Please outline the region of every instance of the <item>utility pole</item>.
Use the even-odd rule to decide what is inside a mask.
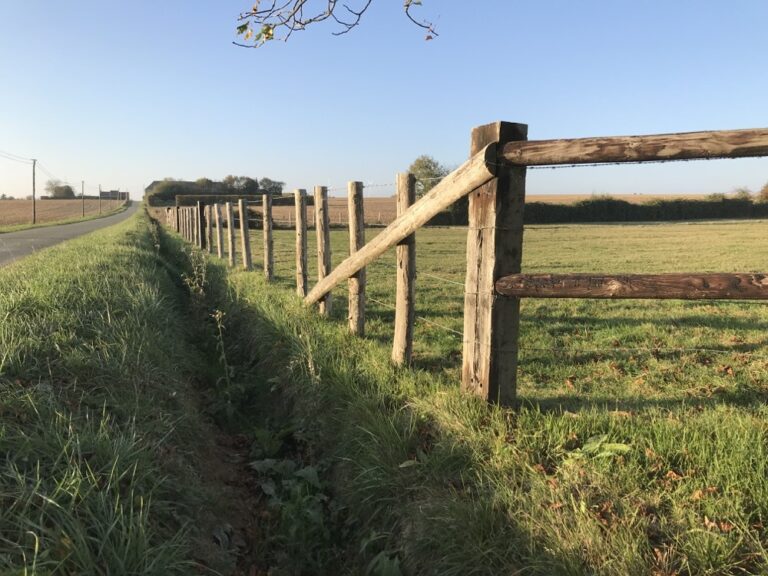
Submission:
[[[84,185],[84,181],[81,180],[81,188],[82,208],[82,216],[84,219],[85,215],[85,204]]]
[[[32,158],[33,171],[32,184],[32,224],[36,224],[36,166],[37,160]]]

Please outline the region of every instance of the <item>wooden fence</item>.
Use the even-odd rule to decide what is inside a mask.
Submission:
[[[318,282],[307,291],[306,191],[295,192],[296,266],[297,292],[308,305],[319,304],[321,313],[328,314],[331,306],[331,290],[347,279],[349,286],[349,325],[352,332],[363,336],[365,323],[365,267],[396,245],[397,270],[396,275],[397,293],[392,362],[410,364],[415,316],[415,231],[463,197],[469,196],[469,219],[464,305],[462,388],[493,402],[510,405],[515,401],[521,298],[768,299],[768,274],[674,274],[650,275],[564,274],[521,274],[526,166],[653,162],[679,160],[768,156],[768,129],[562,140],[527,141],[527,125],[499,122],[473,129],[469,159],[415,202],[415,181],[411,175],[397,176],[398,217],[370,242],[363,243],[362,183],[352,182],[349,187],[350,256],[331,271],[327,188],[317,187],[314,195],[319,267]],[[211,209],[199,203],[196,207],[168,209],[168,224],[190,241],[211,251],[211,238],[217,237],[218,256],[222,256],[222,222],[219,205],[213,206],[215,233],[210,231]],[[266,194],[260,204],[264,235],[264,274],[271,281],[273,270],[271,199]],[[243,268],[251,269],[246,205],[240,200],[238,210]],[[234,240],[235,220],[232,203],[226,204],[230,265],[235,265]]]

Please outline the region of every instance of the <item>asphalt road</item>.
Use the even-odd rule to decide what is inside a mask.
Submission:
[[[118,214],[98,219],[77,223],[28,229],[17,232],[0,234],[0,267],[34,252],[62,242],[120,222],[128,218],[140,208],[140,202],[134,202],[127,210]]]

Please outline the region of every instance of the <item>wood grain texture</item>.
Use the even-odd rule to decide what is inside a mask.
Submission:
[[[225,206],[227,226],[228,263],[230,267],[234,267],[236,263],[235,246],[235,225],[233,205],[232,202],[226,202]]]
[[[724,158],[758,157],[768,155],[768,129],[750,129],[746,130],[712,131],[640,136],[626,136],[548,140],[504,143],[501,155],[504,161],[519,166],[638,162]]]
[[[318,276],[318,282],[330,274],[332,267],[331,259],[330,224],[328,206],[328,189],[324,186],[318,186],[314,188],[314,201],[315,223],[317,246]],[[329,292],[319,301],[319,313],[324,316],[330,316],[332,309],[332,296]]]
[[[496,291],[504,296],[539,298],[582,298],[615,299],[728,299],[736,300],[747,299],[768,299],[768,275],[762,274],[715,273],[700,274],[690,273],[673,273],[669,274],[633,274],[619,275],[597,274],[515,274],[502,277],[496,283]]]
[[[223,258],[224,251],[223,242],[224,244],[223,237],[222,217],[221,208],[221,204],[217,203],[213,206],[214,212],[216,234],[217,256]]]
[[[350,256],[355,255],[365,244],[363,189],[363,182],[349,182],[348,187],[349,240],[350,246]],[[349,292],[349,328],[352,333],[362,337],[365,333],[366,277],[365,268],[361,266],[348,280]]]
[[[306,204],[307,195],[305,189],[298,189],[293,193],[295,194],[296,250],[296,276],[297,294],[303,298],[307,295],[308,287],[308,266],[307,222],[306,215],[307,213]]]
[[[416,269],[416,243],[415,234],[410,234],[396,245],[396,283],[395,324],[392,354],[392,361],[397,366],[410,365],[413,351],[413,334],[415,322],[415,291]],[[416,195],[415,185],[416,180],[413,174],[403,173],[397,175],[397,216],[405,214],[415,201]]]
[[[272,205],[272,199],[271,194],[264,194],[262,198],[263,232],[263,240],[264,262],[263,264],[265,277],[268,282],[272,281],[274,277],[274,255]]]
[[[462,375],[462,388],[487,400],[510,406],[515,401],[519,323],[519,298],[499,299],[495,293],[495,280],[504,275],[520,272],[523,237],[523,210],[525,199],[525,167],[508,167],[499,171],[496,178],[469,194],[469,226],[467,238],[467,273],[465,287],[464,332]],[[472,133],[471,155],[491,142],[505,143],[526,138],[527,125],[499,122],[475,128]]]
[[[240,226],[239,226],[241,250],[243,268],[248,271],[252,269],[250,241],[249,226],[249,215],[247,207],[247,204],[243,198],[238,201],[238,211]]]
[[[494,177],[497,166],[497,148],[495,144],[490,144],[443,179],[431,190],[421,198],[404,214],[397,218],[370,242],[357,252],[346,259],[312,289],[305,300],[305,304],[312,305],[344,280],[351,276],[426,223],[438,213]]]

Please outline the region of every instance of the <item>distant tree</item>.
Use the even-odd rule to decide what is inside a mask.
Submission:
[[[269,178],[263,178],[259,180],[259,185],[262,191],[267,193],[271,195],[281,195],[284,189],[285,183],[281,181],[275,181]]]
[[[3,193],[1,194],[0,195],[0,200],[9,200],[12,198]]]
[[[60,180],[53,179],[47,181],[45,185],[45,189],[52,198],[57,199],[72,199],[76,198],[75,192],[71,185],[62,183]]]
[[[262,6],[260,0],[256,1],[250,9],[240,14],[236,31],[246,44],[234,43],[246,47],[258,47],[271,40],[278,39],[287,40],[296,30],[305,30],[308,26],[328,20],[334,21],[341,28],[333,35],[342,35],[357,27],[373,0],[356,0],[341,4],[336,0],[328,0],[324,2],[310,2],[310,0],[290,0],[267,2]],[[411,11],[414,7],[422,5],[422,0],[403,0],[403,7],[406,17],[417,26],[426,31],[426,40],[432,40],[437,34],[432,23],[414,16]]]
[[[766,183],[757,194],[757,200],[760,202],[768,202],[768,183]]]
[[[738,200],[747,201],[752,201],[752,191],[747,187],[738,187],[733,192],[733,198]]]
[[[223,186],[231,193],[251,195],[249,194],[257,194],[259,190],[259,184],[257,179],[245,176],[241,176],[227,175],[222,182]]]
[[[413,163],[409,166],[408,171],[416,177],[416,191],[417,197],[421,197],[428,192],[448,174],[449,170],[432,157],[428,155],[421,155],[413,161]]]
[[[200,190],[201,193],[207,193],[213,191],[214,183],[211,179],[203,177],[198,179],[194,182]]]

